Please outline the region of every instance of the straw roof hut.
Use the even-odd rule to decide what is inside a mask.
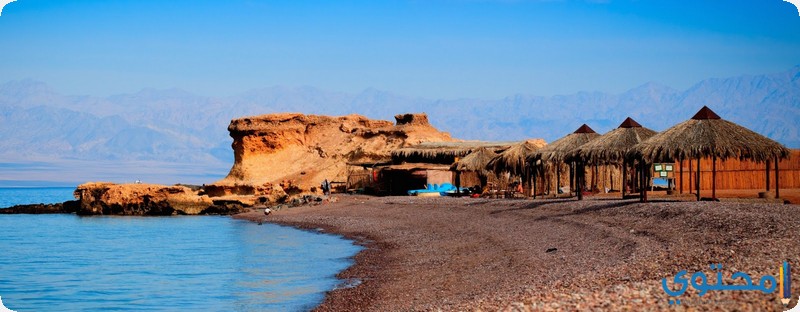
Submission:
[[[679,159],[714,157],[722,159],[735,158],[742,160],[747,159],[757,162],[764,162],[778,158],[783,159],[788,157],[790,152],[787,148],[777,142],[744,127],[723,119],[705,105],[701,110],[690,119],[674,126],[662,132],[639,144],[631,155],[635,157],[640,157],[649,162],[668,161]]]
[[[477,172],[481,175],[486,176],[491,173],[486,168],[488,163],[498,155],[497,153],[485,147],[481,147],[454,163],[450,168],[452,171],[472,171]]]
[[[464,141],[460,142],[425,142],[414,146],[397,149],[391,152],[392,160],[397,163],[404,162],[422,162],[452,164],[456,157],[463,157],[482,147],[495,151],[500,151],[508,148],[518,142],[496,142],[474,141]]]
[[[575,149],[569,156],[569,158],[578,159],[583,163],[588,163],[596,165],[600,165],[619,164],[622,175],[622,197],[625,198],[625,186],[627,182],[625,158],[626,154],[637,144],[655,135],[657,132],[647,128],[642,127],[638,122],[629,117],[621,123],[619,127]]]
[[[534,164],[541,160],[541,165],[548,165],[555,167],[556,179],[556,188],[560,188],[560,164],[571,159],[567,159],[575,149],[584,144],[593,140],[601,136],[584,123],[576,131],[549,144],[535,152],[525,160],[530,164]],[[582,197],[582,193],[577,191],[580,200]]]
[[[586,124],[584,124],[574,132],[551,143],[535,152],[528,159],[528,163],[534,163],[531,161],[539,159],[543,162],[564,162],[576,148],[600,136]]]
[[[621,123],[619,127],[581,146],[574,150],[571,156],[579,158],[586,162],[594,164],[620,164],[624,159],[626,154],[637,144],[642,142],[658,133],[648,128],[643,127],[629,116]]]
[[[790,151],[779,143],[744,127],[723,119],[705,106],[690,119],[674,126],[637,145],[627,156],[640,159],[650,163],[657,162],[709,157],[713,159],[712,175],[715,177],[716,159],[737,158],[741,160],[747,159],[757,162],[767,162],[774,159],[776,166],[776,177],[778,160],[788,158]],[[715,178],[712,179],[712,198],[715,198]],[[699,190],[699,179],[697,179],[697,189]],[[698,190],[697,199],[701,199]],[[776,196],[779,194],[776,186]]]
[[[527,158],[533,155],[538,150],[546,145],[540,140],[527,140],[514,145],[499,154],[487,164],[487,169],[493,170],[495,173],[506,172],[519,176],[523,175],[526,170]]]

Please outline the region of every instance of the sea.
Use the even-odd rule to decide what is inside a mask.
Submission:
[[[18,215],[0,215],[0,299],[6,308],[16,311],[307,311],[319,305],[327,292],[338,287],[349,287],[359,282],[338,280],[335,275],[353,264],[352,257],[363,248],[340,236],[265,223],[263,225],[226,216],[175,216],[169,217],[79,216],[72,214]],[[72,199],[73,188],[0,188],[0,208],[19,204],[54,203]]]

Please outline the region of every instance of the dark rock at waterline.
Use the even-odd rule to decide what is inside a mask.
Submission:
[[[44,214],[67,213],[74,213],[78,211],[80,207],[80,203],[77,201],[67,201],[63,203],[49,204],[35,204],[17,205],[10,207],[0,209],[0,214]]]
[[[231,215],[246,212],[250,206],[235,200],[213,200],[213,204],[207,208],[201,211],[200,214],[207,215]]]
[[[191,214],[177,207],[175,207],[165,200],[157,201],[148,196],[143,196],[141,202],[134,202],[122,204],[116,203],[112,204],[108,204],[102,201],[94,201],[85,207],[79,207],[77,213],[80,215],[122,215],[145,216],[157,216],[186,215]],[[249,206],[237,201],[215,200],[213,205],[211,205],[197,213],[190,213],[201,215],[231,215],[246,212]]]

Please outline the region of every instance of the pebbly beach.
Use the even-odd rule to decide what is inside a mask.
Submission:
[[[681,298],[683,303],[676,306],[662,288],[662,278],[671,282],[678,271],[706,272],[712,282],[717,277],[708,265],[723,263],[726,280],[735,271],[747,272],[755,280],[764,275],[776,275],[775,269],[781,262],[800,263],[800,215],[796,214],[797,205],[750,202],[700,202],[659,200],[643,203],[633,200],[595,198],[579,201],[572,199],[500,199],[393,197],[377,197],[336,194],[337,202],[279,210],[266,217],[261,210],[234,216],[258,222],[264,221],[344,235],[367,247],[355,257],[355,264],[338,275],[341,280],[356,287],[342,287],[328,293],[318,311],[579,311],[737,310],[742,311],[784,311],[776,295],[753,291],[709,292],[700,297],[691,286]],[[793,284],[800,285],[799,275],[792,275]],[[789,306],[798,304],[794,298]]]

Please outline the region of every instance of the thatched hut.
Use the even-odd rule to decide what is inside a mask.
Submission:
[[[574,132],[551,143],[534,153],[531,158],[553,163],[560,162],[565,162],[574,150],[582,145],[587,143],[600,136],[592,129],[588,125],[584,124]]]
[[[690,119],[668,129],[635,146],[628,156],[641,159],[648,163],[661,162],[689,159],[697,159],[697,199],[700,200],[700,176],[699,159],[704,158],[712,158],[712,199],[716,199],[716,159],[738,158],[740,160],[749,160],[759,163],[768,162],[774,159],[776,174],[776,197],[780,196],[777,181],[779,159],[788,158],[790,151],[779,143],[755,132],[722,118],[705,106]]]
[[[514,176],[522,177],[523,183],[525,187],[530,187],[530,182],[531,172],[534,166],[529,165],[527,159],[533,155],[538,150],[547,145],[542,139],[535,140],[527,140],[514,145],[502,152],[489,162],[486,168],[493,171],[495,174],[508,173]],[[535,189],[533,193],[535,197]]]
[[[492,152],[499,152],[518,142],[460,141],[462,142],[427,142],[408,147],[393,150],[391,154],[392,165],[381,168],[381,176],[386,183],[391,194],[401,194],[410,189],[420,188],[416,185],[450,183],[457,185],[461,182],[471,186],[478,185],[485,181],[478,172],[467,172],[462,175],[459,171],[454,172],[449,169],[457,158],[462,158],[479,149],[484,148]]]
[[[462,183],[462,174],[466,172],[471,172],[477,175],[479,186],[482,187],[486,186],[490,178],[496,178],[494,173],[486,169],[488,162],[495,158],[498,154],[489,148],[481,147],[468,155],[459,159],[449,168],[456,173],[455,180],[457,188],[461,189]],[[469,183],[466,185],[470,185],[473,183]]]
[[[626,175],[626,168],[625,155],[636,145],[658,133],[642,126],[632,118],[628,117],[621,123],[619,127],[575,149],[571,154],[572,157],[580,159],[583,163],[587,163],[597,165],[617,165],[621,166],[622,178],[622,197],[625,198],[625,186],[627,182]]]
[[[600,136],[585,123],[574,132],[551,143],[535,152],[527,159],[528,163],[534,164],[539,159],[543,164],[547,163],[556,167],[556,173],[557,179],[556,188],[560,188],[560,164],[570,160],[568,158],[574,150],[584,144],[593,140]],[[572,172],[574,167],[571,163],[570,168],[571,177],[575,175]],[[579,197],[582,197],[579,190]],[[572,182],[570,184],[576,184]]]
[[[504,172],[519,176],[523,175],[527,169],[527,159],[533,155],[537,151],[546,145],[544,142],[540,140],[527,140],[514,145],[502,152],[487,164],[487,168],[497,173]]]
[[[498,155],[497,153],[485,147],[481,147],[468,155],[460,159],[453,164],[450,169],[454,171],[473,171],[485,176],[492,173],[486,168],[488,163]]]
[[[410,162],[414,163],[421,162],[429,163],[452,164],[456,158],[464,157],[476,150],[480,148],[486,148],[493,151],[502,151],[519,142],[496,142],[474,141],[462,141],[460,142],[425,142],[414,146],[397,149],[391,152],[392,161],[395,163]]]

